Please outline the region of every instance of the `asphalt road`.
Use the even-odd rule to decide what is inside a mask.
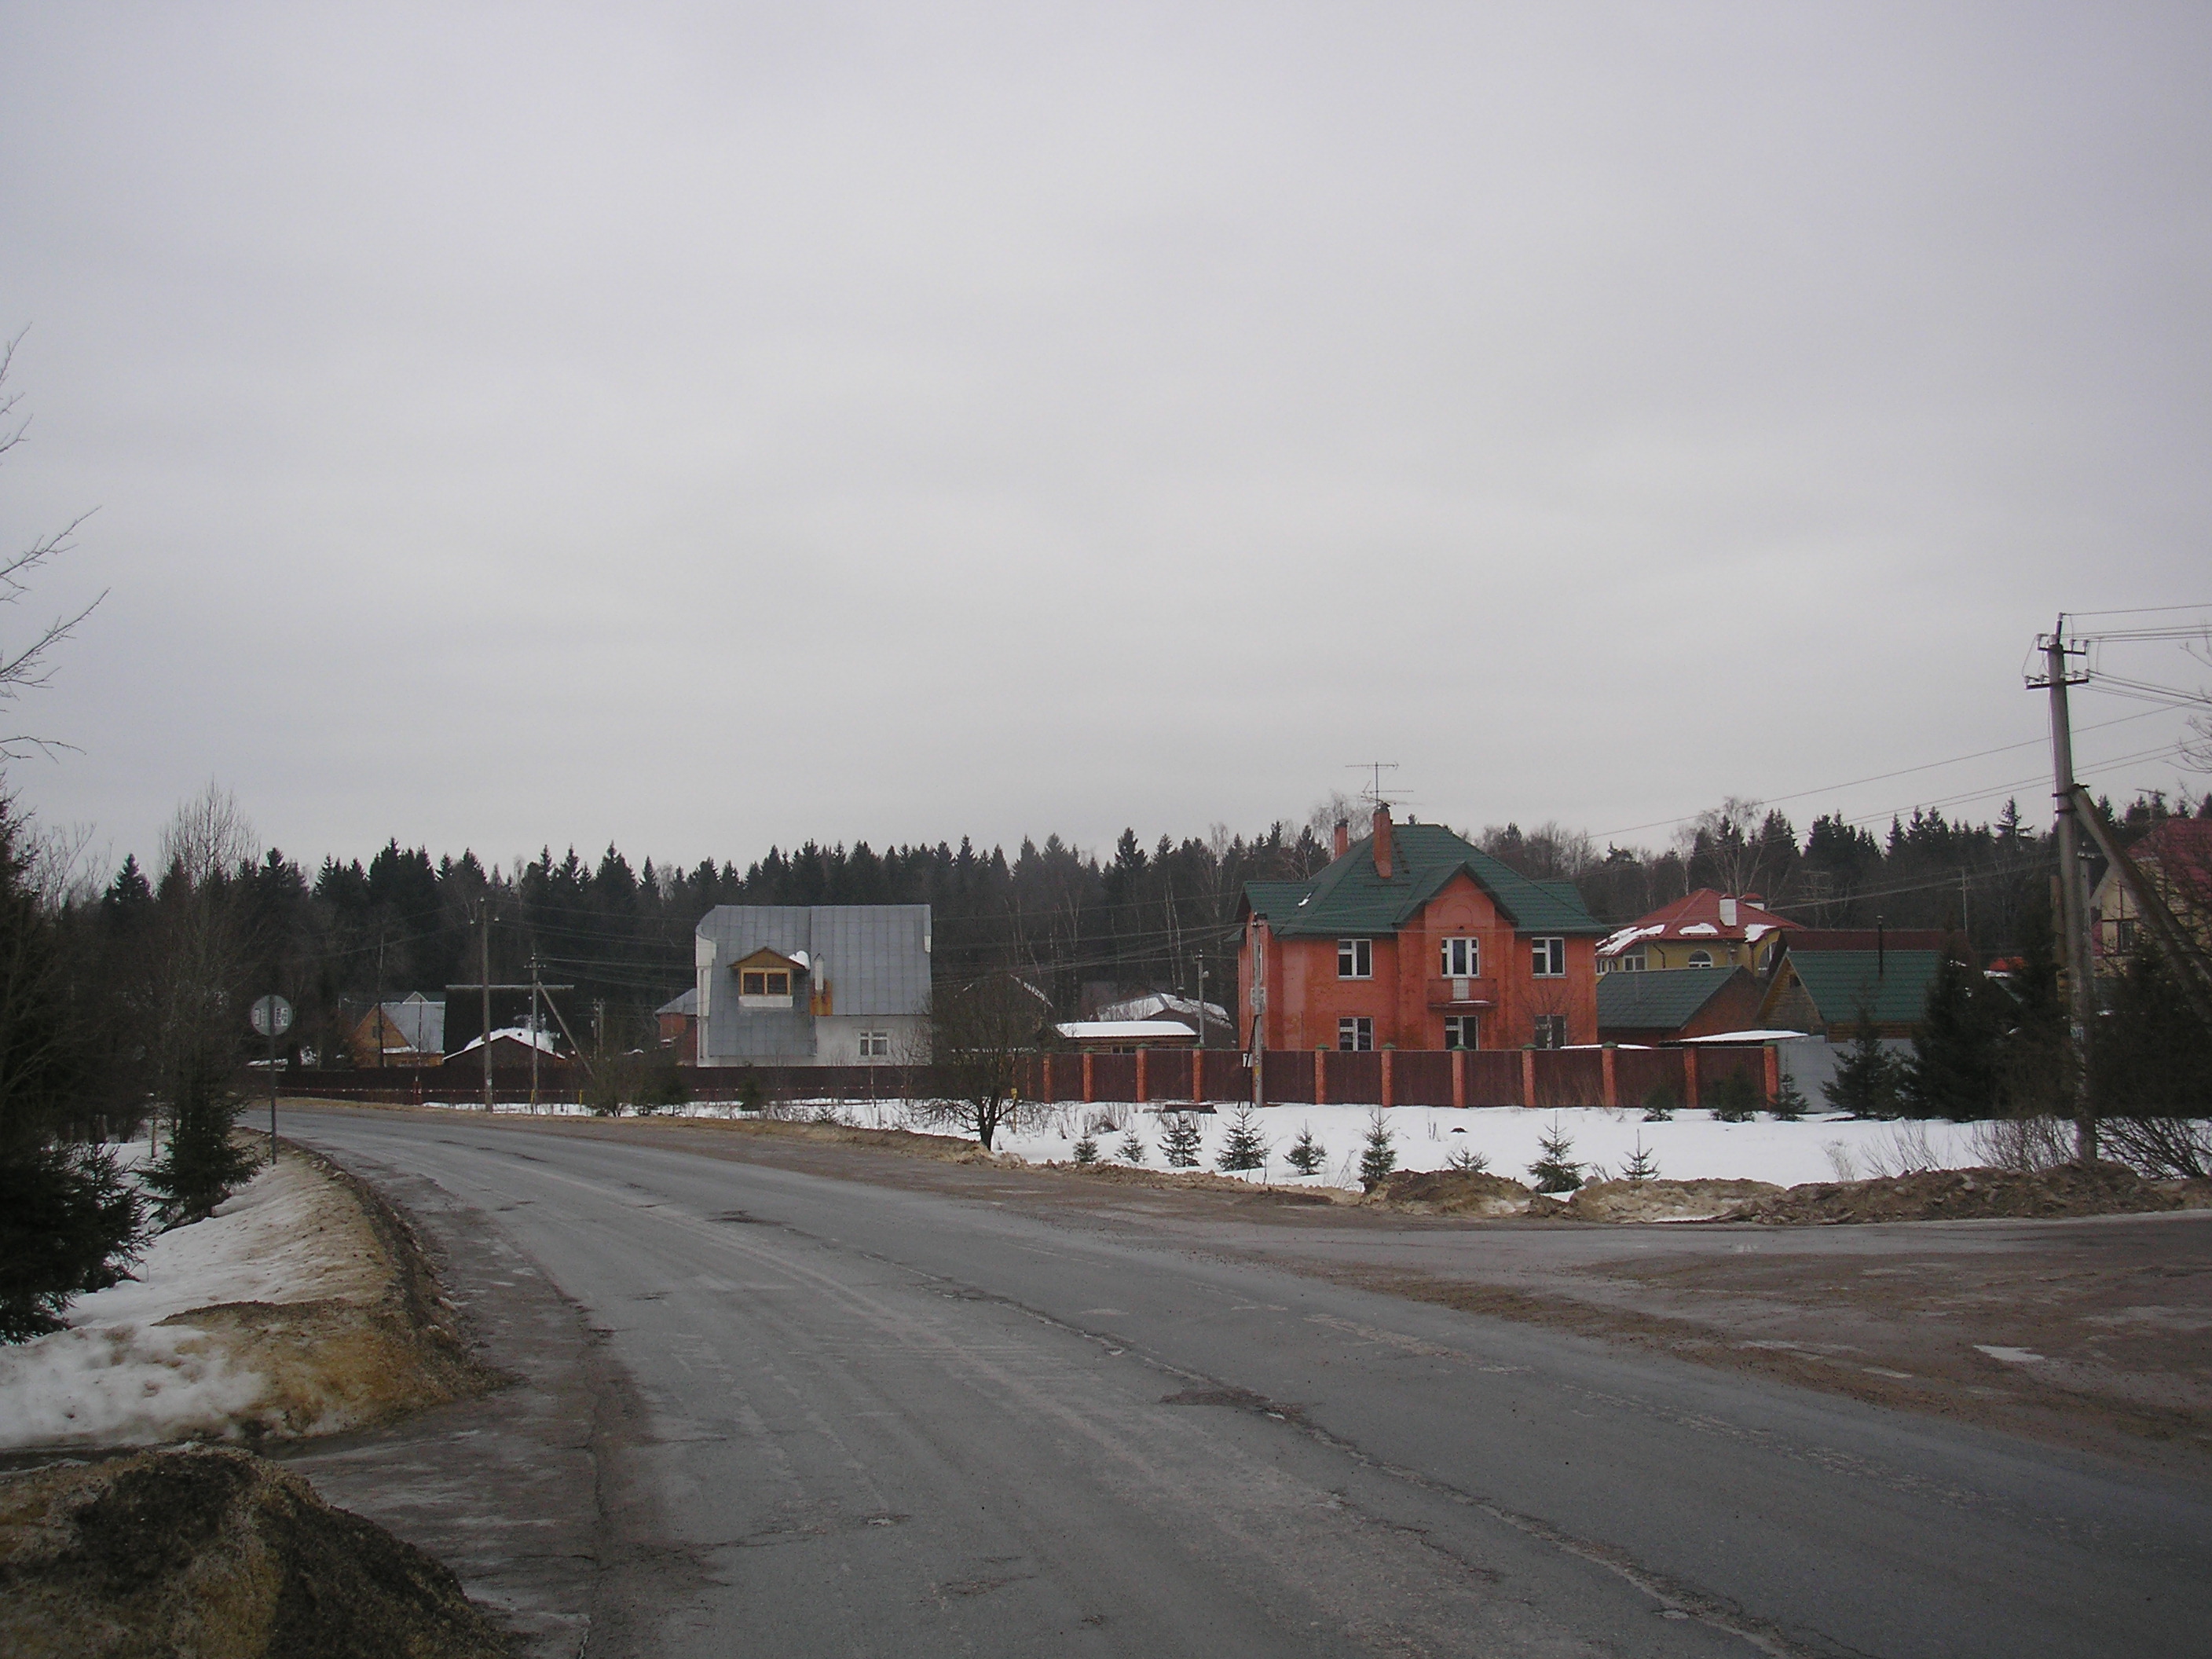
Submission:
[[[2203,1655],[2212,1639],[2212,1507],[2198,1486],[1998,1435],[1209,1255],[1177,1239],[1055,1221],[1048,1210],[842,1180],[722,1157],[452,1118],[286,1109],[284,1131],[374,1179],[434,1183],[499,1259],[527,1262],[579,1308],[624,1381],[625,1407],[601,1411],[592,1655],[1553,1654]]]

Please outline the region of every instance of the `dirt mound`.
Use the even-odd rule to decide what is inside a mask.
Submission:
[[[2032,1173],[1982,1168],[1939,1170],[1854,1182],[1808,1184],[1742,1206],[1725,1219],[1792,1224],[1969,1218],[2036,1218],[2175,1210],[2184,1206],[2184,1196],[2119,1164],[2100,1164],[2087,1166],[2069,1164]]]
[[[1641,1182],[1609,1181],[1584,1185],[1566,1201],[1563,1213],[1577,1219],[1612,1223],[1637,1223],[1711,1219],[1727,1215],[1745,1204],[1783,1194],[1784,1189],[1776,1184],[1753,1180],[1701,1179],[1683,1181],[1653,1179]]]
[[[1489,1217],[1527,1214],[1534,1194],[1522,1182],[1489,1173],[1447,1169],[1443,1170],[1394,1172],[1370,1191],[1364,1202],[1419,1213]]]
[[[439,1562],[361,1517],[324,1504],[304,1480],[244,1451],[203,1449],[151,1453],[93,1466],[71,1465],[0,1479],[0,1649],[26,1659],[137,1659],[191,1653],[234,1659],[312,1653],[319,1659],[501,1659],[515,1650]]]

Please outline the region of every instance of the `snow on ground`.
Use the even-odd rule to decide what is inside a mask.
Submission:
[[[236,1364],[219,1334],[164,1319],[194,1310],[234,1302],[296,1303],[327,1297],[373,1297],[381,1286],[377,1266],[363,1257],[355,1200],[302,1159],[289,1157],[261,1171],[205,1221],[155,1236],[130,1281],[80,1298],[64,1312],[70,1328],[0,1350],[0,1447],[57,1443],[149,1443],[228,1431],[264,1394],[265,1378]],[[144,1162],[147,1148],[118,1148],[126,1167]]]
[[[1584,1165],[1591,1180],[1618,1174],[1639,1145],[1654,1158],[1660,1177],[1757,1179],[1784,1186],[1894,1172],[1903,1162],[1955,1168],[1987,1161],[1976,1152],[1972,1126],[1936,1122],[1884,1123],[1811,1115],[1796,1121],[1720,1122],[1704,1111],[1677,1110],[1670,1121],[1645,1122],[1641,1110],[1400,1108],[1382,1113],[1400,1170],[1443,1169],[1455,1154],[1480,1153],[1492,1173],[1527,1181],[1542,1136],[1556,1132],[1573,1143],[1566,1157]],[[1271,1145],[1267,1168],[1245,1177],[1280,1183],[1358,1187],[1357,1170],[1373,1112],[1369,1107],[1281,1105],[1253,1113],[1253,1124]],[[1117,1163],[1122,1134],[1133,1124],[1146,1146],[1146,1164],[1163,1168],[1158,1121],[1149,1108],[1064,1105],[1025,1110],[1015,1133],[1000,1136],[998,1147],[1031,1162],[1069,1159],[1085,1124],[1109,1116],[1123,1128],[1094,1133],[1102,1157]],[[1283,1159],[1290,1145],[1308,1127],[1328,1154],[1326,1169],[1313,1177],[1299,1177]],[[1203,1136],[1202,1168],[1213,1170],[1235,1113],[1224,1109],[1196,1118]]]
[[[1662,1179],[1757,1179],[1784,1186],[1868,1177],[1921,1167],[1966,1167],[1990,1161],[1978,1147],[1976,1125],[1934,1121],[1867,1122],[1829,1115],[1726,1124],[1699,1110],[1677,1110],[1669,1121],[1646,1122],[1640,1109],[1399,1107],[1384,1113],[1400,1170],[1444,1168],[1455,1152],[1480,1152],[1492,1173],[1526,1181],[1541,1136],[1556,1128],[1573,1142],[1567,1157],[1583,1164],[1591,1180],[1620,1173],[1639,1144],[1654,1157]],[[1373,1109],[1357,1106],[1273,1105],[1254,1114],[1255,1125],[1271,1146],[1267,1167],[1243,1177],[1285,1184],[1358,1187],[1357,1170]],[[1103,1160],[1119,1163],[1121,1136],[1132,1124],[1146,1146],[1145,1166],[1164,1168],[1156,1108],[1126,1103],[1024,1105],[1016,1121],[996,1136],[994,1149],[1033,1163],[1070,1160],[1086,1125],[1112,1123],[1094,1134]],[[833,1120],[857,1127],[957,1132],[931,1123],[909,1102],[793,1102],[784,1109],[789,1116]],[[1290,1144],[1308,1127],[1329,1155],[1327,1168],[1313,1177],[1298,1176],[1283,1160]],[[1194,1115],[1202,1134],[1201,1169],[1214,1170],[1235,1108],[1218,1105],[1213,1114]],[[693,1103],[669,1115],[726,1118],[739,1115],[732,1103]],[[586,1109],[574,1104],[539,1108],[547,1115],[586,1115]],[[501,1114],[527,1111],[502,1103]],[[463,1100],[454,1109],[482,1110]]]

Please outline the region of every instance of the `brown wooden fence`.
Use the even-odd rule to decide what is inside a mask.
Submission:
[[[1273,1049],[1260,1058],[1267,1103],[1498,1107],[1642,1106],[1659,1099],[1693,1109],[1723,1078],[1742,1073],[1762,1102],[1772,1098],[1779,1064],[1771,1045],[1745,1044],[1643,1049],[1336,1052]],[[1181,1049],[1126,1054],[1058,1053],[1026,1057],[1017,1071],[1020,1096],[1029,1101],[1218,1104],[1253,1099],[1255,1073],[1244,1055],[1233,1051]],[[945,1093],[945,1081],[932,1066],[889,1066],[684,1067],[681,1075],[694,1101],[736,1102],[754,1096],[767,1101],[934,1098]],[[280,1086],[287,1095],[392,1103],[481,1102],[483,1072],[464,1063],[443,1067],[286,1071]],[[575,1103],[586,1079],[580,1066],[550,1062],[539,1069],[537,1097],[544,1103]],[[527,1066],[494,1068],[493,1097],[506,1104],[532,1098],[532,1077]],[[252,1092],[266,1091],[264,1075],[246,1085]]]

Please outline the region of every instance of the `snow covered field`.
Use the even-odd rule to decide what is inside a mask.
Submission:
[[[1785,1186],[1893,1172],[1904,1163],[1957,1168],[1985,1161],[1975,1149],[1972,1127],[1944,1123],[1881,1123],[1813,1115],[1797,1121],[1719,1122],[1704,1111],[1678,1110],[1669,1122],[1644,1122],[1641,1110],[1486,1109],[1470,1110],[1401,1106],[1382,1114],[1400,1170],[1443,1169],[1455,1154],[1479,1153],[1492,1173],[1524,1181],[1540,1152],[1539,1137],[1555,1132],[1572,1142],[1566,1157],[1584,1165],[1589,1180],[1618,1175],[1640,1144],[1665,1179],[1749,1178]],[[1358,1187],[1357,1170],[1372,1109],[1350,1106],[1276,1106],[1253,1114],[1254,1125],[1272,1146],[1267,1168],[1245,1177],[1284,1184]],[[1101,1156],[1116,1163],[1122,1133],[1132,1124],[1146,1146],[1146,1164],[1163,1168],[1158,1122],[1148,1108],[1065,1105],[1027,1109],[1016,1133],[1000,1136],[1000,1148],[1032,1162],[1069,1159],[1086,1124],[1109,1115],[1124,1129],[1095,1133]],[[1329,1155],[1325,1170],[1310,1178],[1297,1176],[1283,1159],[1290,1144],[1308,1128]],[[1197,1118],[1203,1135],[1202,1168],[1214,1170],[1234,1110]]]
[[[1589,1180],[1619,1174],[1639,1145],[1656,1159],[1657,1176],[1671,1179],[1757,1179],[1786,1186],[1898,1173],[1907,1168],[1970,1166],[1991,1161],[1977,1145],[1977,1127],[1937,1121],[1875,1122],[1814,1114],[1795,1121],[1720,1122],[1703,1110],[1677,1110],[1669,1122],[1646,1122],[1639,1108],[1546,1109],[1399,1107],[1384,1113],[1400,1170],[1443,1169],[1456,1152],[1480,1153],[1492,1173],[1526,1181],[1542,1136],[1556,1128],[1573,1143],[1567,1157],[1583,1164]],[[1255,1113],[1255,1125],[1271,1147],[1267,1167],[1241,1177],[1283,1184],[1359,1187],[1356,1172],[1372,1110],[1367,1107],[1279,1105]],[[1024,1106],[1014,1126],[1001,1128],[994,1148],[1032,1163],[1069,1161],[1086,1125],[1112,1123],[1094,1136],[1103,1161],[1123,1163],[1119,1145],[1132,1125],[1145,1146],[1145,1167],[1165,1168],[1154,1108],[1101,1103]],[[855,1127],[957,1133],[927,1122],[908,1102],[794,1102],[784,1109],[793,1117],[831,1120]],[[1283,1159],[1291,1143],[1308,1127],[1329,1155],[1326,1169],[1311,1177],[1298,1176]],[[1203,1138],[1200,1169],[1214,1170],[1234,1109],[1195,1116]],[[694,1103],[669,1115],[723,1118],[738,1115],[731,1103]],[[571,1105],[539,1109],[555,1115],[586,1115],[586,1108]],[[481,1110],[464,1100],[455,1109]],[[502,1104],[501,1114],[527,1109]]]
[[[0,1350],[0,1447],[70,1443],[155,1443],[196,1435],[227,1433],[264,1398],[269,1379],[235,1362],[223,1332],[162,1322],[194,1310],[240,1302],[295,1303],[332,1297],[373,1298],[381,1289],[381,1268],[362,1251],[361,1220],[350,1198],[295,1156],[262,1170],[207,1220],[155,1236],[131,1280],[79,1299],[64,1312],[70,1328]],[[126,1167],[144,1161],[143,1143],[122,1152]]]

